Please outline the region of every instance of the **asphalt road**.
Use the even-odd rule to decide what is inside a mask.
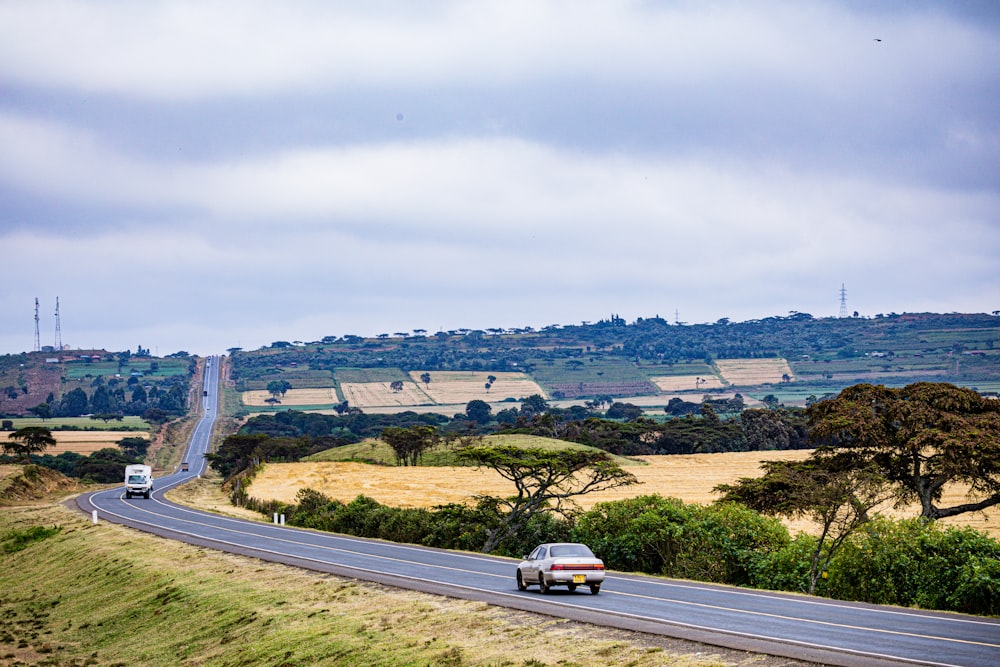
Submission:
[[[206,371],[205,413],[194,432],[186,454],[189,470],[158,478],[151,499],[124,499],[124,487],[80,496],[78,506],[88,514],[96,510],[99,518],[190,543],[334,574],[609,626],[692,640],[720,646],[834,665],[898,665],[907,664],[1000,667],[1000,620],[862,604],[609,572],[599,596],[581,588],[572,593],[560,588],[542,596],[535,587],[519,593],[514,580],[515,560],[355,538],[230,518],[166,502],[163,493],[203,472],[215,416],[219,377],[218,358],[212,358]]]

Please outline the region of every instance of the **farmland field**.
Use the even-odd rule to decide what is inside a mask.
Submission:
[[[424,371],[411,371],[410,376],[435,403],[444,404],[465,404],[474,399],[497,402],[507,398],[519,399],[535,394],[548,398],[540,386],[527,375],[517,372],[468,372],[438,371],[430,372],[431,381],[425,385],[420,378]],[[490,375],[496,378],[488,392],[485,386]]]
[[[724,380],[730,384],[740,386],[782,383],[784,374],[794,379],[793,373],[787,361],[780,358],[767,358],[763,359],[719,359],[715,363]]]
[[[649,378],[661,391],[669,392],[716,389],[721,388],[725,385],[717,376],[713,375],[696,376],[690,375],[682,376],[657,376]]]
[[[43,420],[37,417],[16,417],[11,420],[14,429],[18,429],[31,426],[42,427],[50,429],[73,428],[83,430],[94,429],[105,423],[101,420],[96,420],[89,417],[54,417]],[[150,425],[139,416],[125,416],[120,420],[114,419],[107,422],[108,430],[131,431],[137,431],[148,432]]]
[[[515,491],[512,484],[492,471],[465,467],[398,467],[349,462],[268,463],[254,480],[249,491],[253,497],[292,503],[299,489],[310,488],[347,503],[362,493],[386,505],[401,507],[431,507],[442,504],[468,502],[477,494],[505,496]],[[678,498],[689,503],[708,504],[719,498],[712,490],[716,485],[760,475],[759,462],[765,460],[801,460],[809,454],[807,450],[637,457],[647,465],[628,466],[628,471],[634,474],[642,484],[586,495],[578,499],[581,507],[589,508],[599,502],[652,494]],[[1000,539],[1000,509],[996,507],[984,514],[966,514],[942,520],[943,525],[970,526]],[[880,510],[888,516],[909,517],[919,514],[918,507],[907,507],[897,511],[887,507]],[[955,504],[965,499],[962,489],[954,489],[942,499],[942,505]],[[784,521],[792,531],[811,531],[814,527],[806,520]]]
[[[279,398],[281,405],[285,406],[308,405],[333,405],[340,402],[333,387],[324,388],[291,389]],[[266,399],[271,398],[271,394],[263,390],[253,390],[243,392],[242,397],[243,404],[249,406],[267,406]]]
[[[104,448],[118,448],[116,443],[120,440],[127,437],[145,437],[147,433],[135,432],[111,431],[52,431],[52,435],[56,440],[57,444],[44,450],[44,454],[57,455],[67,451],[87,455]]]
[[[364,409],[374,407],[427,405],[433,403],[432,399],[426,394],[420,386],[404,380],[402,390],[398,392],[392,391],[391,382],[365,382],[361,383],[345,382],[341,384],[341,389],[350,406]]]

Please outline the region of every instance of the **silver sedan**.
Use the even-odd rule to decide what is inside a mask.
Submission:
[[[529,585],[538,585],[541,593],[546,593],[554,586],[565,586],[573,592],[579,585],[589,586],[591,594],[598,594],[605,577],[604,563],[585,545],[577,543],[546,543],[538,546],[518,565],[516,575],[518,590],[525,591]]]

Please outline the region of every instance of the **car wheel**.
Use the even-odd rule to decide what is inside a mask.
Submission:
[[[516,574],[517,587],[519,591],[523,591],[527,590],[527,585],[523,581],[522,574],[519,569]]]
[[[546,594],[550,591],[550,586],[546,583],[542,574],[539,574],[539,587],[541,593]]]
[[[125,496],[126,498],[127,499],[131,499],[132,496],[131,493],[126,492]]]
[[[596,595],[599,593],[600,589],[600,585],[598,584],[591,584],[590,587],[591,594]]]

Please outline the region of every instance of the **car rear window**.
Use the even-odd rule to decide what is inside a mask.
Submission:
[[[592,552],[586,546],[580,545],[560,545],[551,547],[550,552],[552,557],[593,557]]]

